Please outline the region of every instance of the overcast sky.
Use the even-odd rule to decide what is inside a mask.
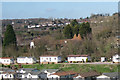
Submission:
[[[118,12],[118,2],[3,2],[2,5],[2,19],[15,19],[20,18],[18,19],[27,18],[77,18],[90,16],[91,14],[95,14],[99,13],[99,14],[103,13],[103,14],[107,13],[112,14],[116,12]]]

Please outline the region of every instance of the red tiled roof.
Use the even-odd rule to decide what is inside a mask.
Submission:
[[[0,59],[11,59],[11,57],[1,57]]]
[[[68,57],[88,57],[88,55],[68,55]]]
[[[101,74],[95,71],[89,71],[91,72],[86,72],[81,74],[77,74],[73,77],[77,77],[79,75],[82,77],[86,77],[95,76],[99,76]]]
[[[52,74],[55,75],[61,76],[70,75],[77,74],[77,72],[72,71],[68,71],[66,72],[59,72]]]

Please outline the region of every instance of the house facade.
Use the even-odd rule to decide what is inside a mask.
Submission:
[[[91,60],[90,57],[91,56],[85,55],[68,55],[67,59],[69,63],[78,62],[87,62]]]
[[[120,63],[120,57],[117,53],[116,55],[114,55],[112,59],[113,63]]]
[[[18,57],[17,59],[17,63],[20,64],[32,64],[36,63],[36,59],[33,57]]]
[[[40,56],[40,64],[47,64],[56,63],[54,64],[61,62],[61,56]]]
[[[105,57],[101,57],[101,62],[105,62],[106,60],[106,58]]]
[[[5,57],[7,58],[3,57],[1,58],[0,59],[0,63],[6,65],[14,64],[14,59],[7,57],[9,58]]]

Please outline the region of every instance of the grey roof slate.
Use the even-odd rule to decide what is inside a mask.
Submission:
[[[111,72],[113,73],[103,73],[103,75],[105,75],[111,78],[118,78],[119,75],[120,77],[120,73],[116,72]]]

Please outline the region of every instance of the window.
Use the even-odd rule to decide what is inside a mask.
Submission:
[[[6,61],[9,62],[9,60]]]
[[[50,60],[51,62],[51,58],[49,58]]]

